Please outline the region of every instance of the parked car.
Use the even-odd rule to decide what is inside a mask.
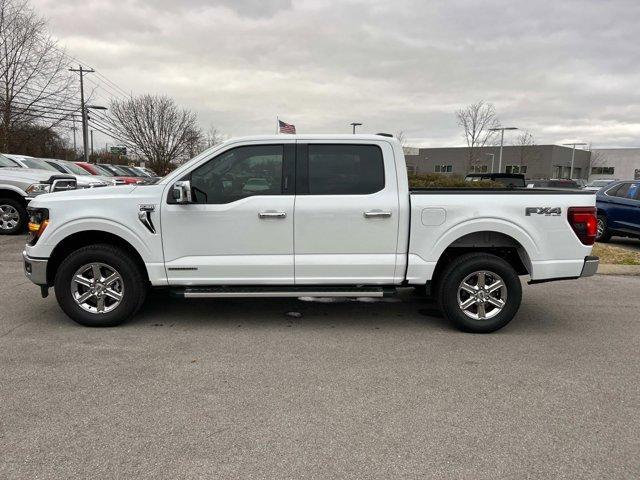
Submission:
[[[72,174],[78,176],[87,177],[104,182],[108,185],[124,184],[124,182],[118,182],[114,177],[99,175],[90,175],[89,172],[74,163],[74,162],[56,159],[43,158],[41,159],[62,173]]]
[[[150,182],[154,183],[158,181],[161,177],[157,175],[152,171],[148,169],[142,167],[136,166],[132,166],[131,169],[149,179]]]
[[[510,189],[409,189],[403,150],[397,139],[376,135],[275,135],[229,140],[206,151],[167,175],[157,184],[77,191],[40,196],[29,207],[32,214],[48,225],[25,246],[24,261],[27,277],[42,288],[43,296],[52,285],[61,309],[78,323],[91,326],[114,326],[130,318],[142,305],[149,286],[163,287],[184,298],[337,296],[346,297],[381,297],[395,294],[398,288],[412,286],[436,296],[446,317],[463,330],[486,333],[503,327],[515,316],[521,301],[521,274],[534,283],[589,276],[597,271],[598,258],[591,255],[597,224],[594,194],[582,191]],[[273,188],[265,192],[244,191],[244,185],[258,170]]]
[[[17,163],[21,168],[25,168],[47,170],[55,172],[58,172],[58,170],[41,159],[24,155],[12,154],[2,154]]]
[[[572,179],[580,189],[584,189],[586,187],[587,183],[588,182],[584,179]]]
[[[527,180],[527,188],[540,188],[563,189],[580,189],[580,187],[575,180],[565,179],[534,179],[532,180]]]
[[[465,180],[470,181],[491,180],[502,184],[508,187],[525,187],[525,174],[493,173],[472,173],[466,175]]]
[[[616,182],[598,191],[596,195],[596,202],[598,219],[597,242],[608,242],[612,236],[620,236],[640,238],[640,180]]]
[[[4,156],[0,156],[0,235],[17,234],[23,232],[26,227],[28,219],[27,206],[31,200],[41,194],[73,188],[76,188],[76,178],[66,175],[53,175],[48,171],[36,169],[27,169],[20,167],[15,167],[13,161],[8,161]]]
[[[600,190],[600,189],[609,185],[618,180],[596,180],[589,182],[584,188],[585,190],[596,191]]]
[[[103,187],[113,185],[113,182],[94,177],[85,173],[81,174],[71,173],[63,171],[43,159],[23,155],[9,154],[2,154],[6,157],[16,163],[22,168],[41,170],[52,172],[49,175],[62,173],[72,175],[76,178],[78,188],[92,188]]]
[[[78,162],[80,161],[74,163],[93,175],[97,175],[108,176],[112,177],[120,184],[139,184],[139,179],[125,175],[121,175],[122,172],[117,173],[98,165],[86,162]]]
[[[100,167],[108,171],[115,176],[119,177],[123,180],[128,184],[137,184],[146,183],[146,179],[137,174],[134,174],[119,165],[107,164],[96,164]]]
[[[133,168],[140,170],[146,173],[150,176],[154,178],[161,178],[158,174],[149,168],[140,166],[138,166]]]

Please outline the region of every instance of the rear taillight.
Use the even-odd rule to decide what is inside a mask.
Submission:
[[[595,207],[569,207],[568,212],[568,221],[576,235],[584,245],[592,245],[594,244],[597,232],[597,216]]]

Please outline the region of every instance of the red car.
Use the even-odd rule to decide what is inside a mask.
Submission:
[[[97,165],[86,162],[74,162],[76,164],[84,169],[92,175],[98,175],[114,177],[118,183],[125,184],[138,184],[140,181],[140,179],[135,177],[123,176],[116,175],[110,171]]]

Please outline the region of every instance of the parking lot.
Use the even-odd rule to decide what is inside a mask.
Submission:
[[[397,300],[375,303],[348,301],[328,303],[282,299],[264,300],[177,300],[153,292],[138,317],[119,329],[89,329],[74,324],[60,311],[53,296],[41,300],[38,289],[23,277],[20,253],[23,237],[0,237],[0,478],[419,478],[637,478],[640,474],[640,294],[640,277],[598,276],[574,282],[551,283],[525,287],[522,309],[510,325],[493,335],[466,335],[450,328],[433,304],[408,294]]]

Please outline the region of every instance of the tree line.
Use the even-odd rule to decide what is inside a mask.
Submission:
[[[79,130],[82,118],[78,78],[68,71],[74,61],[49,33],[46,20],[33,9],[27,0],[0,0],[0,153],[17,153],[42,157],[76,159],[77,151],[69,145],[65,132]],[[145,160],[148,166],[160,173],[166,173],[179,161],[188,158],[221,141],[222,137],[214,127],[204,130],[200,127],[195,113],[180,106],[169,96],[144,94],[111,99],[107,113],[88,111],[90,127],[112,138],[134,155]],[[123,158],[105,152],[93,155],[113,164]],[[84,103],[88,103],[93,99],[90,93]]]

